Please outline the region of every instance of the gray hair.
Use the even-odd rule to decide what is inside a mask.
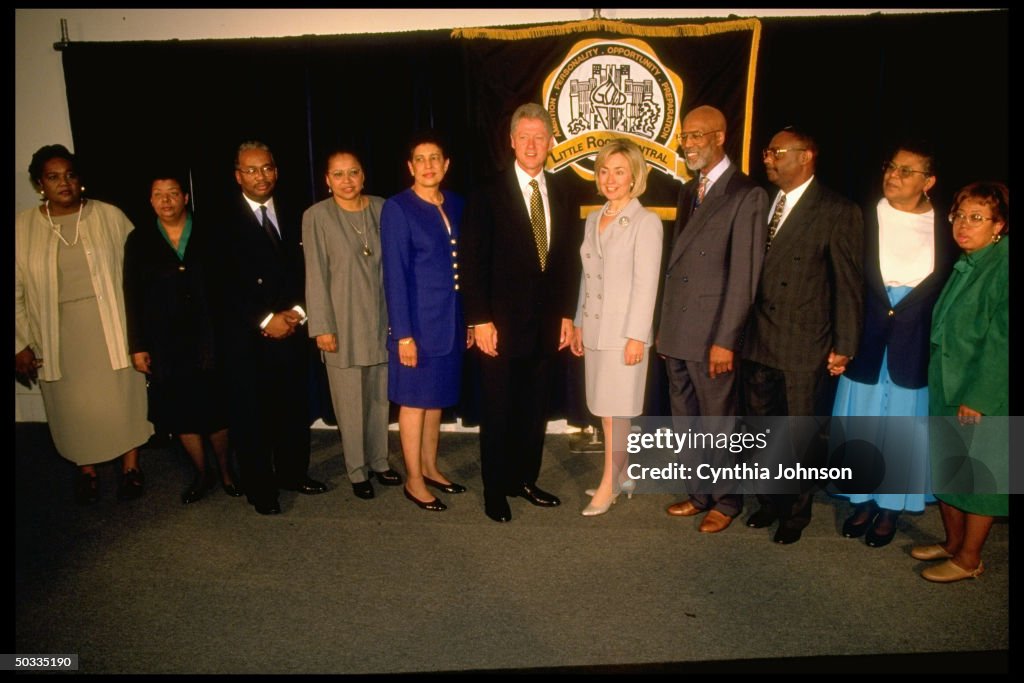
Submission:
[[[254,150],[258,150],[266,152],[270,156],[273,162],[273,154],[268,146],[263,142],[255,140],[242,142],[239,146],[236,153],[235,167],[236,169],[240,168],[239,165],[238,160],[243,152]]]
[[[510,134],[514,136],[516,128],[520,120],[525,118],[541,120],[544,124],[550,138],[554,135],[552,123],[547,111],[540,104],[534,103],[526,103],[518,107],[512,115],[510,129]]]

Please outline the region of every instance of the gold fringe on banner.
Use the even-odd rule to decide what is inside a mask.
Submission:
[[[670,26],[654,26],[635,24],[613,20],[589,20],[517,29],[487,28],[454,28],[450,37],[454,39],[472,39],[517,40],[567,35],[588,32],[606,32],[641,37],[696,37],[743,30],[754,30],[759,37],[761,26],[759,19],[750,18],[703,24],[689,24]]]

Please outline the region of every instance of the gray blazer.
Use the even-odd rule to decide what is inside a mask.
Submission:
[[[322,353],[325,364],[336,367],[369,366],[387,362],[386,341],[388,321],[384,296],[381,262],[380,217],[384,199],[376,196],[368,196],[369,206],[361,215],[346,213],[343,220],[341,209],[331,197],[315,204],[303,213],[302,227],[306,273],[306,308],[310,338],[325,334],[336,334],[338,346],[337,353]],[[369,256],[364,254],[363,236],[371,252]]]
[[[584,238],[580,250],[583,268],[574,325],[583,329],[584,347],[603,350],[624,348],[628,339],[635,339],[648,345],[652,343],[653,316],[659,281],[663,236],[662,222],[656,214],[643,208],[635,197],[606,228],[603,248],[597,225],[604,207],[587,216]]]
[[[815,177],[785,220],[765,259],[758,295],[748,325],[743,357],[783,371],[817,371],[825,365],[830,350],[851,357],[856,354],[863,320],[863,220],[859,206],[821,185]]]
[[[717,345],[738,353],[744,327],[754,301],[763,263],[767,232],[768,194],[734,165],[730,165],[709,190],[702,204],[690,214],[696,193],[697,177],[682,188],[677,208],[676,234],[666,268],[658,341],[658,352],[673,358],[707,363],[710,346]]]

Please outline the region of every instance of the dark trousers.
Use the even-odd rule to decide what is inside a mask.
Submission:
[[[811,449],[801,454],[803,465],[817,466],[826,456],[828,421],[835,395],[836,379],[830,376],[823,361],[819,371],[785,371],[745,359],[742,365],[743,408],[747,416],[808,416],[806,421],[794,422],[795,428],[804,429],[817,427],[813,436],[800,440],[811,444]],[[794,528],[804,528],[810,523],[814,486],[808,485],[798,493],[759,494],[758,499],[762,506],[774,513],[783,525]]]
[[[700,431],[719,433],[731,432],[735,426],[734,416],[738,414],[737,370],[711,379],[708,374],[708,363],[666,357],[665,362],[672,416],[692,418],[701,417],[700,421],[688,420],[678,428],[698,427]],[[695,506],[701,510],[714,509],[729,516],[736,516],[742,511],[743,497],[738,494],[736,480],[724,480],[713,483],[694,478],[687,481],[689,497]],[[716,449],[700,452],[689,452],[685,457],[691,472],[702,462],[718,467],[734,465],[736,461],[735,455]]]
[[[480,435],[481,467],[485,498],[505,496],[518,491],[524,483],[534,485],[540,471],[547,418],[547,398],[555,357],[552,353],[536,353],[514,358],[481,356],[482,397]]]
[[[251,348],[250,363],[239,363],[232,370],[233,395],[231,436],[238,458],[242,480],[250,500],[263,502],[276,500],[279,485],[291,486],[306,478],[310,457],[310,424],[308,410],[309,391],[306,346],[308,340],[302,331],[284,340],[261,339]]]

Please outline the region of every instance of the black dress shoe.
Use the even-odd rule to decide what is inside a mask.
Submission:
[[[544,507],[552,507],[560,505],[560,499],[552,494],[546,492],[540,489],[535,485],[523,484],[522,488],[514,494],[524,498],[534,505]]]
[[[244,495],[244,493],[241,487],[235,484],[230,484],[222,483],[222,488],[226,494],[232,497],[240,497]]]
[[[459,494],[467,491],[466,487],[463,486],[454,482],[446,484],[439,482],[424,476],[423,478],[426,485],[433,487],[443,492],[450,494]]]
[[[435,498],[430,501],[422,501],[414,497],[407,489],[403,487],[403,490],[406,498],[413,502],[422,509],[430,511],[443,511],[447,509],[447,507],[439,498]]]
[[[395,486],[403,484],[403,480],[400,474],[392,469],[390,468],[382,472],[371,471],[373,476],[375,476],[380,484],[386,486]]]
[[[307,477],[303,480],[297,483],[289,485],[281,485],[278,487],[285,490],[294,491],[306,495],[312,495],[321,494],[327,491],[327,485]]]
[[[794,543],[800,540],[802,533],[802,528],[789,527],[781,523],[772,540],[776,543],[785,545]]]
[[[190,504],[199,500],[214,486],[214,480],[210,477],[208,473],[200,474],[197,473],[188,488],[183,492],[181,497],[183,504]]]
[[[886,546],[891,542],[894,537],[897,530],[897,520],[899,513],[894,511],[883,510],[875,517],[870,529],[866,531],[865,541],[868,546],[877,548]],[[890,531],[884,534],[879,533],[876,529],[877,525],[880,520],[886,520],[891,521]]]
[[[778,517],[777,513],[773,510],[763,506],[750,516],[746,521],[746,525],[751,528],[766,528],[775,522]]]
[[[281,514],[282,511],[278,500],[274,500],[274,501],[254,503],[254,507],[257,513],[261,515],[272,515]]]
[[[857,523],[856,519],[862,515],[863,508],[860,506],[856,506],[854,513],[849,516],[844,522],[842,529],[842,535],[847,538],[858,538],[864,535],[872,525],[872,523],[877,514],[877,510],[873,510],[862,522]]]
[[[358,498],[365,499],[374,499],[375,493],[372,484],[368,481],[361,482],[356,482],[352,483],[353,492]]]
[[[76,479],[74,493],[76,502],[81,505],[87,505],[95,503],[99,500],[98,483],[97,476],[93,474],[80,473]]]
[[[510,507],[506,499],[503,495],[500,499],[488,500],[485,501],[485,514],[491,519],[497,522],[509,522],[512,518]]]
[[[130,469],[123,473],[122,481],[118,489],[117,496],[119,500],[132,500],[140,498],[144,491],[144,476],[140,470],[136,469]]]

